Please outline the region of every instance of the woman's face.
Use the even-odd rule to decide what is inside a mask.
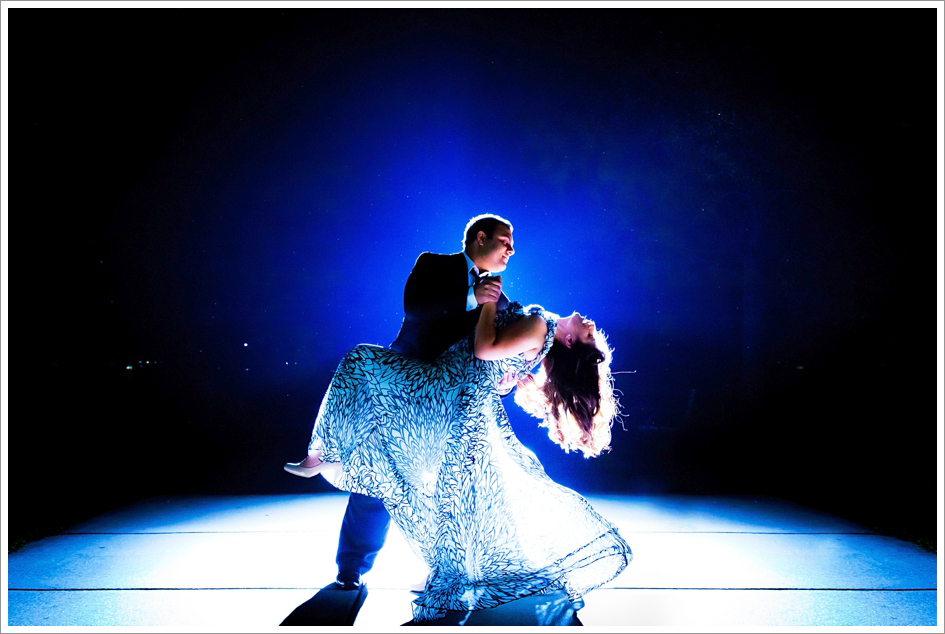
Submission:
[[[595,345],[594,334],[596,327],[595,323],[591,320],[581,315],[575,311],[573,314],[559,322],[559,328],[564,325],[565,344],[570,348],[574,341],[580,341],[589,345]]]

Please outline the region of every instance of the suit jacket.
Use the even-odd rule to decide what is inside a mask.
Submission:
[[[435,359],[453,344],[474,331],[481,311],[481,306],[471,311],[466,310],[468,287],[468,271],[465,257],[461,252],[450,254],[436,254],[424,252],[418,258],[406,282],[404,294],[404,307],[405,315],[400,332],[390,347],[399,353],[429,362]],[[497,303],[499,311],[508,306],[509,301],[504,292]]]

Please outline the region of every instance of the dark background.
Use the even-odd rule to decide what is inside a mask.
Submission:
[[[12,546],[138,498],[173,493],[288,493],[332,490],[327,484],[290,477],[280,465],[302,457],[319,402],[340,356],[358,342],[389,344],[400,328],[403,282],[420,251],[457,252],[464,222],[475,213],[497,212],[513,222],[517,251],[504,278],[510,298],[590,315],[611,338],[622,395],[623,422],[614,426],[613,452],[593,460],[563,453],[512,402],[507,405],[519,438],[536,452],[553,478],[582,492],[738,494],[781,496],[936,548],[935,286],[936,34],[935,9],[471,9],[15,9],[9,9],[9,527]]]

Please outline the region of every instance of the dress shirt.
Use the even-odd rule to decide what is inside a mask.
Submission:
[[[464,250],[463,254],[467,262],[468,280],[468,287],[466,310],[475,310],[478,306],[478,302],[475,296],[474,289],[480,275],[491,276],[491,272],[486,272],[480,273],[478,268]]]

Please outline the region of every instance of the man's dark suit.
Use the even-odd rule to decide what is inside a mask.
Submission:
[[[399,353],[428,362],[432,361],[454,343],[474,331],[482,307],[466,311],[469,275],[466,258],[460,253],[446,255],[426,252],[419,256],[407,280],[404,293],[404,318],[400,332],[390,348]],[[390,523],[390,517],[381,500],[352,492],[344,517],[336,561],[340,571],[352,571],[362,575],[371,568],[378,552],[383,545]],[[508,305],[508,299],[503,293],[496,305],[499,311]]]

